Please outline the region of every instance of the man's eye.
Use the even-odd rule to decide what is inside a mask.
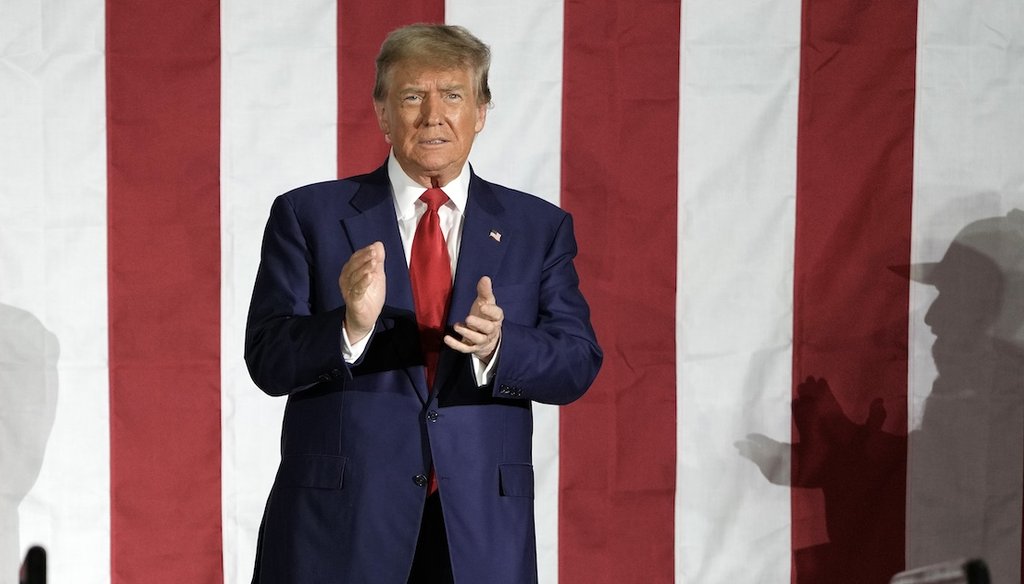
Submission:
[[[450,100],[458,100],[462,98],[461,94],[455,93],[450,93],[445,97]]]
[[[403,101],[410,102],[420,101],[420,96],[416,95],[408,95],[403,98]]]

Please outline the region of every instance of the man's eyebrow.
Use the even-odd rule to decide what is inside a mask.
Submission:
[[[398,88],[398,93],[403,94],[423,94],[428,93],[428,89],[425,86],[410,84]],[[446,93],[452,92],[463,93],[467,91],[467,84],[455,83],[457,84],[445,85],[440,85],[435,89],[439,92]]]
[[[413,85],[409,84],[411,85],[406,85],[399,88],[399,91],[403,93],[422,93],[426,90],[421,86],[417,85]]]

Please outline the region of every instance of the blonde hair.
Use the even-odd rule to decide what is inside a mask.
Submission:
[[[462,26],[420,23],[399,28],[389,33],[382,45],[376,60],[376,77],[373,95],[375,101],[382,102],[387,96],[391,70],[400,63],[414,63],[442,68],[469,68],[473,73],[477,103],[481,105],[491,104],[491,95],[488,83],[488,75],[490,63],[490,48]]]

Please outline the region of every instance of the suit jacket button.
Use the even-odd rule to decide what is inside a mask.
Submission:
[[[336,379],[342,377],[342,371],[338,369],[335,369],[331,371],[331,376]]]
[[[318,376],[318,380],[321,382],[327,382],[331,380],[331,379],[330,375],[326,374],[322,374]]]
[[[419,487],[424,487],[427,485],[428,481],[427,477],[423,474],[419,474],[413,477],[413,482]]]
[[[439,416],[438,412],[435,410],[430,410],[427,414],[427,419],[431,422],[435,422],[438,420]]]

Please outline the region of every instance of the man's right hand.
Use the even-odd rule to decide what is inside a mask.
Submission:
[[[378,241],[355,252],[343,267],[338,281],[340,290],[346,306],[345,327],[349,342],[357,343],[370,333],[383,308],[386,291],[386,281],[384,269],[385,251],[383,244]]]

